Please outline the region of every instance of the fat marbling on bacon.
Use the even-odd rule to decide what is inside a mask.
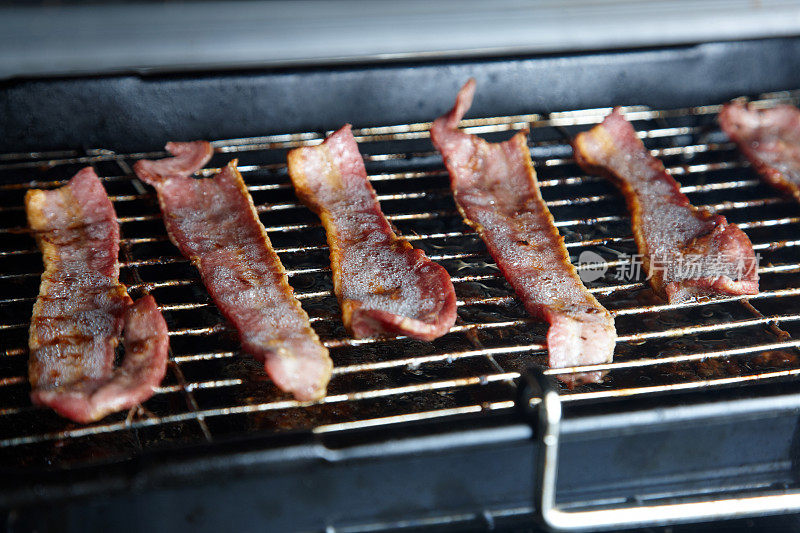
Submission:
[[[310,325],[308,316],[294,295],[285,271],[270,242],[234,160],[212,178],[192,178],[193,174],[204,166],[212,155],[212,145],[203,141],[188,143],[168,143],[166,148],[175,157],[154,161],[141,160],[134,167],[138,177],[156,188],[164,220],[170,239],[198,269],[209,293],[222,313],[238,330],[243,350],[265,363],[266,371],[280,389],[292,393],[299,400],[314,400],[324,396],[332,371],[332,362],[327,351]]]
[[[404,239],[396,235],[381,210],[350,127],[348,124],[331,135],[320,146],[296,148],[288,154],[289,172],[296,191],[301,200],[323,220],[329,245],[335,292],[340,302],[344,324],[357,338],[386,334],[402,334],[425,340],[432,340],[448,332],[456,320],[456,297],[452,283],[446,270],[426,257],[422,251],[414,248]]]
[[[662,162],[649,153],[619,109],[615,109],[604,121],[587,132],[577,135],[573,142],[575,158],[584,170],[609,177],[620,187],[631,212],[634,237],[653,289],[673,303],[705,295],[741,295],[758,293],[758,279],[756,259],[750,240],[736,225],[728,223],[725,217],[694,207],[680,190],[679,184],[667,173]]]
[[[724,105],[719,115],[719,121],[722,128],[750,161],[765,181],[800,201],[800,110],[793,106],[783,105],[770,109],[759,110],[741,102],[736,101]]]
[[[145,296],[134,303],[118,280],[119,227],[113,206],[93,169],[87,167],[72,178],[67,185],[55,190],[31,190],[26,195],[25,202],[28,221],[42,253],[45,265],[38,297],[34,305],[29,334],[29,379],[32,387],[31,398],[34,403],[50,407],[61,415],[81,423],[96,421],[111,413],[131,407],[149,398],[165,375],[169,340],[166,324],[152,297]],[[125,353],[121,366],[114,368],[115,350],[122,334],[124,339]]]
[[[451,179],[451,187],[459,210],[466,223],[477,231],[503,274],[513,287],[530,314],[550,322],[547,339],[550,367],[559,368],[610,363],[617,338],[613,317],[584,286],[569,258],[565,245],[541,196],[526,140],[526,132],[519,132],[506,142],[492,143],[458,129],[458,123],[471,105],[475,87],[475,80],[471,80],[460,90],[453,110],[435,121],[431,130],[432,141],[443,157]],[[559,378],[570,384],[600,380],[604,372],[560,374]]]

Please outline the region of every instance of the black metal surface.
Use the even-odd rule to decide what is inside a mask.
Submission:
[[[250,68],[287,65],[316,65],[393,58],[456,58],[628,48],[794,35],[800,32],[800,7],[792,0],[656,0],[641,2],[613,0],[571,0],[568,4],[511,0],[495,0],[490,4],[480,0],[406,0],[401,5],[389,0],[294,1],[286,0],[122,2],[76,1],[14,2],[10,9],[0,2],[0,77],[108,74],[112,73]]]
[[[3,456],[1,497],[10,512],[9,523],[41,530],[232,530],[321,530],[328,525],[342,531],[395,527],[403,520],[479,520],[489,529],[493,520],[529,519],[533,445],[528,424],[507,411],[410,424],[387,424],[373,429],[276,435],[275,429],[307,429],[319,423],[348,421],[350,414],[332,409],[293,409],[291,417],[209,417],[215,443],[204,446],[201,423],[135,427],[132,442],[90,434],[84,439],[51,439]],[[3,151],[86,146],[131,150],[156,147],[168,138],[239,137],[256,133],[326,129],[348,120],[359,126],[429,120],[448,108],[457,86],[470,74],[479,78],[480,95],[471,116],[641,103],[662,107],[716,103],[733,96],[800,87],[800,70],[795,63],[800,40],[778,40],[608,54],[465,63],[389,66],[196,78],[61,80],[11,83],[0,92],[0,102],[9,112],[1,117]],[[559,489],[566,503],[607,498],[781,486],[796,483],[798,390],[796,382],[774,383],[666,397],[648,396],[599,404],[577,402],[565,422]],[[761,355],[713,359],[707,363],[672,364],[650,373],[648,379],[682,382],[796,367],[794,350],[780,349]],[[766,321],[717,338],[694,332],[687,344],[681,338],[645,343],[619,356],[661,355],[666,341],[676,354],[692,345],[725,350],[738,341],[775,338]],[[61,427],[46,412],[22,410],[3,430],[6,437]],[[796,216],[796,205],[778,201],[731,214],[743,221]],[[12,166],[4,170],[6,181],[22,182],[36,170],[38,179],[64,179],[77,165],[38,169]],[[686,176],[699,184],[753,177],[750,171],[733,168]],[[754,242],[790,240],[795,223],[751,229]],[[566,207],[561,216],[624,213],[618,200],[590,208]],[[771,190],[761,186],[717,195],[715,201],[775,197]],[[200,409],[215,408],[240,397],[211,389],[200,393]],[[703,323],[705,308],[669,313],[672,326]],[[756,305],[767,315],[797,311],[794,297]],[[777,245],[763,252],[776,264],[792,262],[797,252]],[[158,416],[171,414],[184,398],[167,396],[152,403]],[[501,381],[473,397],[501,400],[513,397]],[[5,268],[30,272],[39,257],[7,258]],[[796,283],[794,275],[765,277],[765,289],[776,290]],[[381,376],[383,386],[410,382],[413,373],[398,370]],[[733,303],[708,307],[736,321],[748,316]],[[152,202],[136,199],[124,217],[156,212]],[[106,182],[112,195],[140,194],[124,180]],[[654,303],[645,287],[619,306]],[[168,254],[162,245],[147,244],[135,260]],[[153,233],[164,233],[156,220],[126,222]],[[106,176],[121,172],[114,159],[96,162]],[[286,223],[286,211],[270,214],[265,203],[264,223]],[[11,376],[25,366],[18,354],[5,360]],[[570,167],[564,172],[540,167],[540,179],[569,176]],[[524,368],[524,357],[503,360],[504,371]],[[252,365],[222,367],[252,377],[259,371]],[[249,178],[248,183],[272,183],[276,178],[268,173]],[[5,191],[3,206],[19,203],[19,192]],[[156,264],[152,268],[183,273],[184,266]],[[26,388],[15,388],[15,404],[24,405]],[[464,396],[430,405],[464,405]],[[19,286],[26,296],[36,284],[36,277]],[[194,377],[202,378],[215,368],[194,367]],[[177,353],[197,351],[198,344],[179,345]],[[671,123],[648,122],[650,128],[676,126],[683,118]],[[372,354],[378,360],[400,356],[388,351]],[[158,303],[181,303],[183,296],[176,293],[174,302],[161,295]],[[454,365],[450,372],[465,374],[470,365]],[[180,327],[180,315],[171,316],[171,331]],[[420,199],[417,212],[434,208]],[[8,309],[5,320],[25,314]],[[281,235],[287,247],[297,235]],[[623,371],[618,383],[635,380]],[[106,446],[104,460],[93,453]],[[342,393],[356,382],[341,382]],[[375,140],[374,153],[387,148]],[[169,275],[153,269],[153,279]],[[696,161],[672,161],[680,167]],[[728,148],[724,159],[736,158]],[[411,224],[404,232],[420,231]]]
[[[494,523],[525,523],[531,520],[534,443],[530,427],[504,415],[398,427],[389,439],[384,431],[364,431],[345,442],[297,442],[251,441],[208,448],[146,456],[124,469],[93,473],[91,480],[103,475],[103,496],[59,504],[50,491],[32,497],[41,504],[15,508],[12,522],[45,531],[172,531],[190,528],[195,531],[323,531],[365,531],[423,524],[488,529]],[[716,495],[735,490],[757,490],[794,486],[798,452],[797,426],[800,402],[793,388],[772,385],[769,390],[719,393],[713,403],[696,402],[697,398],[675,398],[658,408],[653,401],[632,412],[627,406],[604,403],[605,417],[571,415],[563,430],[561,503],[602,501],[601,506],[633,497],[644,499],[667,493]],[[61,485],[75,490],[79,477]],[[761,395],[767,401],[753,402],[753,394]]]
[[[800,87],[800,42],[794,39],[699,44],[694,46],[601,53],[474,61],[392,64],[300,70],[290,69],[220,75],[84,78],[56,80],[11,81],[0,84],[0,153],[68,148],[101,148],[131,151],[160,149],[167,140],[233,138],[291,131],[321,131],[334,129],[346,121],[359,126],[397,124],[430,120],[452,105],[453,94],[468,77],[476,77],[480,93],[470,116],[489,116],[638,104],[664,108],[723,101],[736,96]]]

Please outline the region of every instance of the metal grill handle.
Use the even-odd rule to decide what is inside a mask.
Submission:
[[[612,529],[623,527],[641,527],[682,522],[693,522],[742,518],[750,516],[796,512],[800,511],[800,490],[704,501],[683,501],[678,503],[646,505],[577,511],[566,511],[556,507],[556,493],[560,431],[562,409],[560,397],[551,379],[538,370],[532,369],[527,372],[520,390],[523,407],[529,409],[533,399],[541,399],[538,408],[538,428],[539,442],[534,483],[534,507],[541,522],[550,529],[558,531],[574,531]]]

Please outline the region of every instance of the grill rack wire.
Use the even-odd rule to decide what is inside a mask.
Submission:
[[[474,233],[461,221],[451,197],[446,172],[428,140],[429,123],[353,129],[384,212],[402,234],[450,271],[458,295],[459,321],[449,334],[429,344],[404,337],[352,340],[344,330],[332,290],[324,234],[316,218],[294,198],[286,171],[286,150],[323,141],[325,131],[215,141],[215,167],[235,157],[293,287],[335,362],[334,374],[327,396],[319,402],[301,404],[275,389],[258,363],[238,353],[236,336],[212,304],[194,269],[167,240],[153,192],[132,177],[131,163],[139,158],[164,156],[163,152],[124,154],[101,149],[0,155],[0,332],[3,352],[0,375],[0,456],[5,464],[68,466],[127,458],[147,449],[213,441],[250,432],[305,430],[328,433],[514,407],[515,379],[530,365],[546,368],[545,325],[527,315]],[[715,124],[719,105],[663,110],[634,106],[622,108],[652,153],[661,158],[694,204],[718,211],[747,232],[760,256],[761,293],[757,296],[720,298],[668,305],[654,296],[642,274],[634,279],[617,279],[636,250],[623,200],[606,180],[585,175],[572,160],[568,139],[602,120],[609,108],[463,120],[465,130],[495,140],[529,127],[529,143],[542,192],[573,259],[586,249],[603,256],[606,275],[586,285],[616,317],[619,336],[614,363],[566,369],[546,369],[546,375],[608,369],[604,383],[559,390],[563,402],[579,402],[790,378],[799,374],[800,264],[797,205],[764,185]],[[25,225],[23,198],[26,189],[59,187],[85,164],[95,166],[116,208],[121,226],[121,279],[133,297],[153,293],[169,325],[171,346],[168,376],[153,398],[140,407],[83,427],[29,403],[26,374],[28,318],[37,293],[42,260]],[[752,99],[757,107],[799,102],[800,91],[762,94]]]

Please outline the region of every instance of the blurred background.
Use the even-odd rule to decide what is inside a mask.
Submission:
[[[497,0],[432,1],[422,0],[326,1],[322,0],[274,1],[172,1],[150,2],[22,1],[0,2],[0,78],[31,76],[216,69],[429,58],[478,57],[671,45],[717,40],[784,36],[800,33],[800,3],[786,0],[680,0],[668,1],[578,0],[569,1]]]

